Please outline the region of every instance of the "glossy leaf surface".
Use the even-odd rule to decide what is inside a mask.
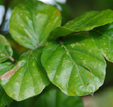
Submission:
[[[58,90],[53,89],[51,90],[50,90],[42,95],[38,100],[34,107],[84,107],[83,104],[83,103],[80,97],[71,97],[67,96],[60,91]]]
[[[6,62],[4,63],[0,63],[0,76],[1,76],[10,69],[11,65],[11,63],[10,62]]]
[[[2,87],[0,85],[0,107],[3,107],[9,104],[12,100],[6,93]],[[9,62],[5,62],[7,63],[1,63],[0,66],[0,76],[1,76],[10,69],[11,65],[11,63]]]
[[[0,86],[0,107],[4,107],[10,103],[11,103],[12,99],[5,93],[4,89]]]
[[[69,22],[65,25],[60,27],[58,27],[54,30],[52,31],[50,36],[49,36],[48,40],[52,40],[62,36],[66,36],[70,34],[75,32],[86,31],[92,30],[93,28],[107,24],[113,22],[113,11],[111,10],[105,10],[100,12],[98,11],[93,11],[85,13],[80,16]]]
[[[96,28],[90,32],[90,36],[94,38],[92,39],[96,42],[95,43],[100,50],[101,52],[107,60],[113,62],[113,23],[107,25],[97,28]]]
[[[28,48],[33,49],[37,48],[39,46],[45,45],[47,41],[47,38],[51,31],[55,28],[61,24],[61,18],[60,11],[56,8],[50,5],[45,4],[36,0],[30,0],[25,2],[24,2],[16,7],[15,8],[12,13],[9,26],[10,28],[10,32],[15,41],[16,41],[20,44]]]
[[[49,81],[46,75],[46,73],[43,67],[42,66],[41,61],[40,57],[41,59],[42,50],[43,48],[41,47],[35,50],[31,50],[26,52],[20,57],[19,61],[15,64],[11,68],[8,72],[1,76],[1,83],[7,94],[12,98],[18,101],[23,100],[30,97],[40,94],[45,87],[46,86],[49,84]]]
[[[0,62],[2,62],[6,60],[12,56],[13,54],[12,48],[11,47],[8,41],[7,41],[3,35],[0,35]]]
[[[89,37],[84,37],[85,34],[83,33],[84,34],[74,35],[70,36],[65,38],[63,41],[57,42],[51,42],[44,48],[42,56],[42,63],[45,68],[47,72],[47,74],[51,82],[57,86],[65,93],[69,95],[75,95],[80,96],[84,95],[89,94],[95,91],[103,84],[105,76],[105,72],[106,64],[104,60],[104,58],[96,46],[93,40]]]

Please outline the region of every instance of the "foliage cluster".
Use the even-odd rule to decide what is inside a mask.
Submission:
[[[21,101],[40,94],[45,88],[47,86],[51,83],[55,86],[59,88],[62,92],[55,88],[51,90],[51,89],[42,94],[37,103],[39,106],[44,107],[43,102],[47,102],[48,107],[50,107],[48,101],[51,100],[47,98],[48,94],[53,100],[53,107],[56,103],[55,102],[57,98],[57,106],[58,107],[69,107],[70,104],[75,105],[79,104],[82,100],[78,97],[73,96],[82,96],[90,94],[95,92],[99,87],[103,85],[106,73],[106,63],[105,59],[113,63],[113,49],[112,51],[113,43],[113,10],[105,10],[100,12],[98,11],[92,11],[85,13],[78,17],[61,26],[61,14],[59,10],[55,7],[43,3],[39,1],[34,0],[30,0],[22,3],[15,7],[12,13],[9,25],[10,33],[13,39],[21,45],[29,49],[20,56],[19,61],[15,61],[13,57],[13,52],[11,47],[9,43],[2,34],[0,37],[0,85],[1,83],[0,92],[0,101],[1,107],[7,105],[13,99],[17,101]],[[82,102],[79,107],[83,106]],[[58,99],[61,97],[61,100]],[[7,60],[10,59],[11,61]]]

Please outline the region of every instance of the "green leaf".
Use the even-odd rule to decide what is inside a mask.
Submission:
[[[11,47],[9,43],[2,34],[1,36],[0,34],[0,62],[2,62],[8,59],[9,58],[10,59],[13,54],[12,48]]]
[[[52,40],[62,36],[66,36],[70,34],[75,32],[86,31],[92,30],[93,28],[107,24],[113,22],[113,11],[111,10],[105,10],[100,12],[98,11],[93,11],[87,12],[78,17],[73,20],[69,22],[65,25],[60,27],[58,27],[54,30],[52,31],[48,39],[48,40]]]
[[[89,37],[84,37],[86,36],[83,32],[83,34],[74,35],[67,37],[62,41],[58,42],[50,42],[44,49],[42,55],[42,64],[45,68],[47,72],[47,74],[51,82],[60,88],[65,94],[70,95],[75,95],[80,96],[84,95],[89,94],[95,91],[103,84],[105,76],[105,72],[106,64],[104,58],[101,53],[96,46],[93,40]]]
[[[10,32],[15,41],[16,41],[23,46],[28,47],[26,48],[34,49],[38,47],[38,46],[42,46],[46,44],[48,36],[53,29],[54,29],[61,24],[61,18],[60,11],[56,8],[50,5],[45,4],[36,0],[30,0],[25,2],[15,7],[11,16],[9,27],[10,28]]]
[[[11,104],[12,99],[9,97],[8,96],[5,92],[3,88],[0,86],[0,107],[3,107],[9,104],[10,102]]]
[[[83,104],[82,99],[79,97],[71,97],[67,96],[57,89],[56,88],[50,89],[50,87],[49,85],[47,90],[47,88],[39,95],[32,98],[30,98],[20,102],[13,101],[10,106],[13,107],[22,107],[20,106],[25,107],[84,107]]]
[[[84,107],[83,104],[83,103],[80,97],[71,97],[67,96],[60,91],[59,90],[51,89],[53,90],[49,90],[48,92],[42,94],[42,95],[38,100],[34,107]]]
[[[97,28],[96,28],[90,32],[90,36],[92,37],[95,42],[95,43],[100,50],[101,52],[107,60],[113,62],[113,23],[107,25]]]
[[[11,63],[10,62],[6,62],[4,63],[0,63],[0,76],[1,76],[10,69],[11,65]]]
[[[30,50],[26,52],[22,55],[17,63],[12,66],[10,70],[3,75],[1,77],[1,83],[7,94],[12,98],[18,101],[23,100],[36,95],[40,94],[45,87],[46,86],[49,84],[49,80],[48,79],[45,71],[43,67],[42,68],[41,60],[41,56],[43,48],[41,47],[35,50]]]
[[[3,107],[9,104],[12,100],[9,96],[8,98],[8,96],[5,92],[3,88],[0,86],[0,107]],[[11,65],[11,63],[9,62],[5,62],[7,63],[0,63],[0,76],[1,76],[10,69]]]

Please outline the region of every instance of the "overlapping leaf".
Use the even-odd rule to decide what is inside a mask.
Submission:
[[[0,86],[0,107],[4,107],[10,103],[11,103],[12,99],[5,93],[4,89]]]
[[[60,91],[55,89],[50,89],[50,86],[49,88],[48,86],[49,90],[44,90],[44,92],[38,96],[31,98],[28,99],[20,102],[13,101],[10,106],[13,107],[22,107],[20,106],[29,107],[83,107],[83,102],[81,98],[79,97],[71,97],[67,96]]]
[[[92,39],[96,42],[95,43],[100,50],[101,52],[107,60],[113,62],[113,23],[107,25],[97,28],[96,28],[90,32],[90,36],[94,38]]]
[[[1,36],[0,34],[0,62],[2,62],[8,59],[9,57],[10,59],[13,54],[12,48],[11,47],[9,43],[2,34]]]
[[[22,55],[17,63],[13,66],[12,66],[10,70],[1,76],[1,83],[7,94],[14,99],[19,101],[22,100],[23,100],[32,96],[38,95],[38,94],[42,92],[42,91],[45,87],[46,86],[49,84],[49,81],[47,77],[44,69],[41,64],[40,58],[41,58],[42,49],[44,49],[41,47],[35,50],[31,50],[26,52]]]
[[[0,107],[3,107],[9,104],[12,100],[6,93],[2,87],[0,85]],[[1,63],[0,66],[0,76],[1,76],[10,69],[11,65],[11,63],[9,62],[5,62],[7,63]]]
[[[80,97],[71,97],[67,96],[60,91],[58,90],[53,89],[51,90],[50,90],[42,95],[38,100],[34,107],[46,107],[44,106],[49,107],[83,107],[83,103]]]
[[[16,41],[20,44],[28,48],[33,49],[34,49],[39,46],[45,45],[47,41],[47,38],[51,31],[55,28],[61,24],[61,18],[60,11],[56,8],[52,6],[45,4],[36,0],[31,0],[24,2],[16,7],[15,8],[13,11],[10,21],[9,28],[10,26],[10,32],[15,41]]]
[[[66,25],[58,27],[56,29],[52,31],[50,36],[49,36],[48,40],[54,40],[59,37],[68,35],[75,32],[83,31],[87,31],[91,30],[96,27],[100,26],[113,22],[113,11],[111,10],[105,10],[100,12],[98,11],[92,11],[85,13],[71,21],[66,24]]]
[[[12,66],[10,62],[6,62],[4,63],[0,63],[0,84],[1,82],[1,76],[7,72],[7,70],[8,72],[11,67]]]
[[[95,91],[103,84],[105,76],[105,72],[106,64],[104,60],[104,58],[99,50],[96,46],[93,40],[89,37],[84,37],[85,34],[83,33],[84,34],[74,35],[70,36],[65,38],[63,41],[57,42],[52,42],[47,45],[48,46],[44,48],[42,56],[42,63],[45,68],[47,72],[47,74],[51,82],[57,86],[65,93],[69,95],[75,95],[80,96],[85,95],[91,93]]]
[[[11,63],[10,62],[6,62],[4,63],[0,63],[0,76],[1,76],[10,69],[11,65]]]

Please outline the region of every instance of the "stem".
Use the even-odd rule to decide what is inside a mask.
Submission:
[[[7,57],[13,62],[15,62],[14,58],[10,56]]]
[[[11,61],[15,63],[17,61],[15,60],[14,59],[12,56],[6,56],[5,54],[1,54],[0,56],[9,58]]]

